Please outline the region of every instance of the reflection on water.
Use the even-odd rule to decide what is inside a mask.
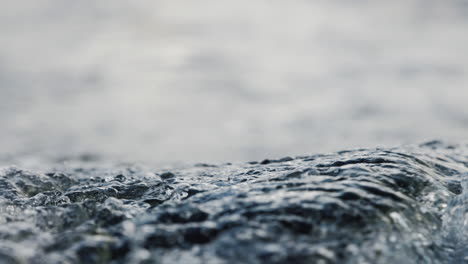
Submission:
[[[137,159],[149,162],[244,160],[336,150],[351,147],[407,143],[433,138],[464,140],[468,126],[468,78],[465,74],[468,63],[467,6],[461,1],[398,0],[394,1],[223,1],[217,0],[189,1],[80,1],[74,3],[56,0],[38,0],[33,3],[5,2],[0,12],[0,110],[2,153],[26,152],[58,155],[79,152],[94,152],[131,160]]]

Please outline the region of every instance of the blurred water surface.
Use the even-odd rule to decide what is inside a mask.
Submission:
[[[37,0],[32,2],[3,1],[0,11],[0,142],[2,154],[63,155],[86,152],[122,159],[155,162],[237,161],[340,150],[346,148],[410,143],[435,138],[457,141],[466,139],[468,124],[468,52],[468,4],[464,1],[409,0],[377,1],[353,0],[302,1],[220,0],[180,1],[90,1]]]

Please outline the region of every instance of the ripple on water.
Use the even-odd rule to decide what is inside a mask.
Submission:
[[[439,142],[431,142],[421,145],[387,149],[375,149],[344,151],[334,154],[271,159],[243,164],[207,165],[199,164],[192,167],[174,168],[169,171],[155,171],[149,168],[125,165],[91,167],[81,161],[66,165],[50,162],[39,169],[29,170],[17,167],[7,167],[0,170],[0,262],[11,263],[180,263],[188,261],[194,263],[459,263],[468,261],[467,249],[468,177],[468,147],[449,145]]]

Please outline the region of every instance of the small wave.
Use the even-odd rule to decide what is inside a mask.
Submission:
[[[468,233],[468,147],[464,145],[450,145],[436,141],[423,144],[395,148],[363,149],[327,154],[251,162],[245,164],[199,165],[158,171],[143,166],[117,164],[102,166],[82,160],[68,163],[44,163],[41,168],[28,169],[10,166],[0,170],[0,262],[11,263],[400,263],[468,263],[467,245]]]

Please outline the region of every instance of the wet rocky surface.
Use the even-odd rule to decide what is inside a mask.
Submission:
[[[267,263],[462,263],[468,259],[465,249],[468,235],[465,215],[468,211],[468,196],[466,192],[468,172],[468,145],[458,144],[452,145],[437,141],[422,144],[393,148],[362,149],[307,156],[289,157],[244,163],[206,164],[159,169],[133,164],[103,162],[93,157],[83,157],[61,161],[42,161],[29,166],[18,158],[10,158],[0,170],[0,263]]]

